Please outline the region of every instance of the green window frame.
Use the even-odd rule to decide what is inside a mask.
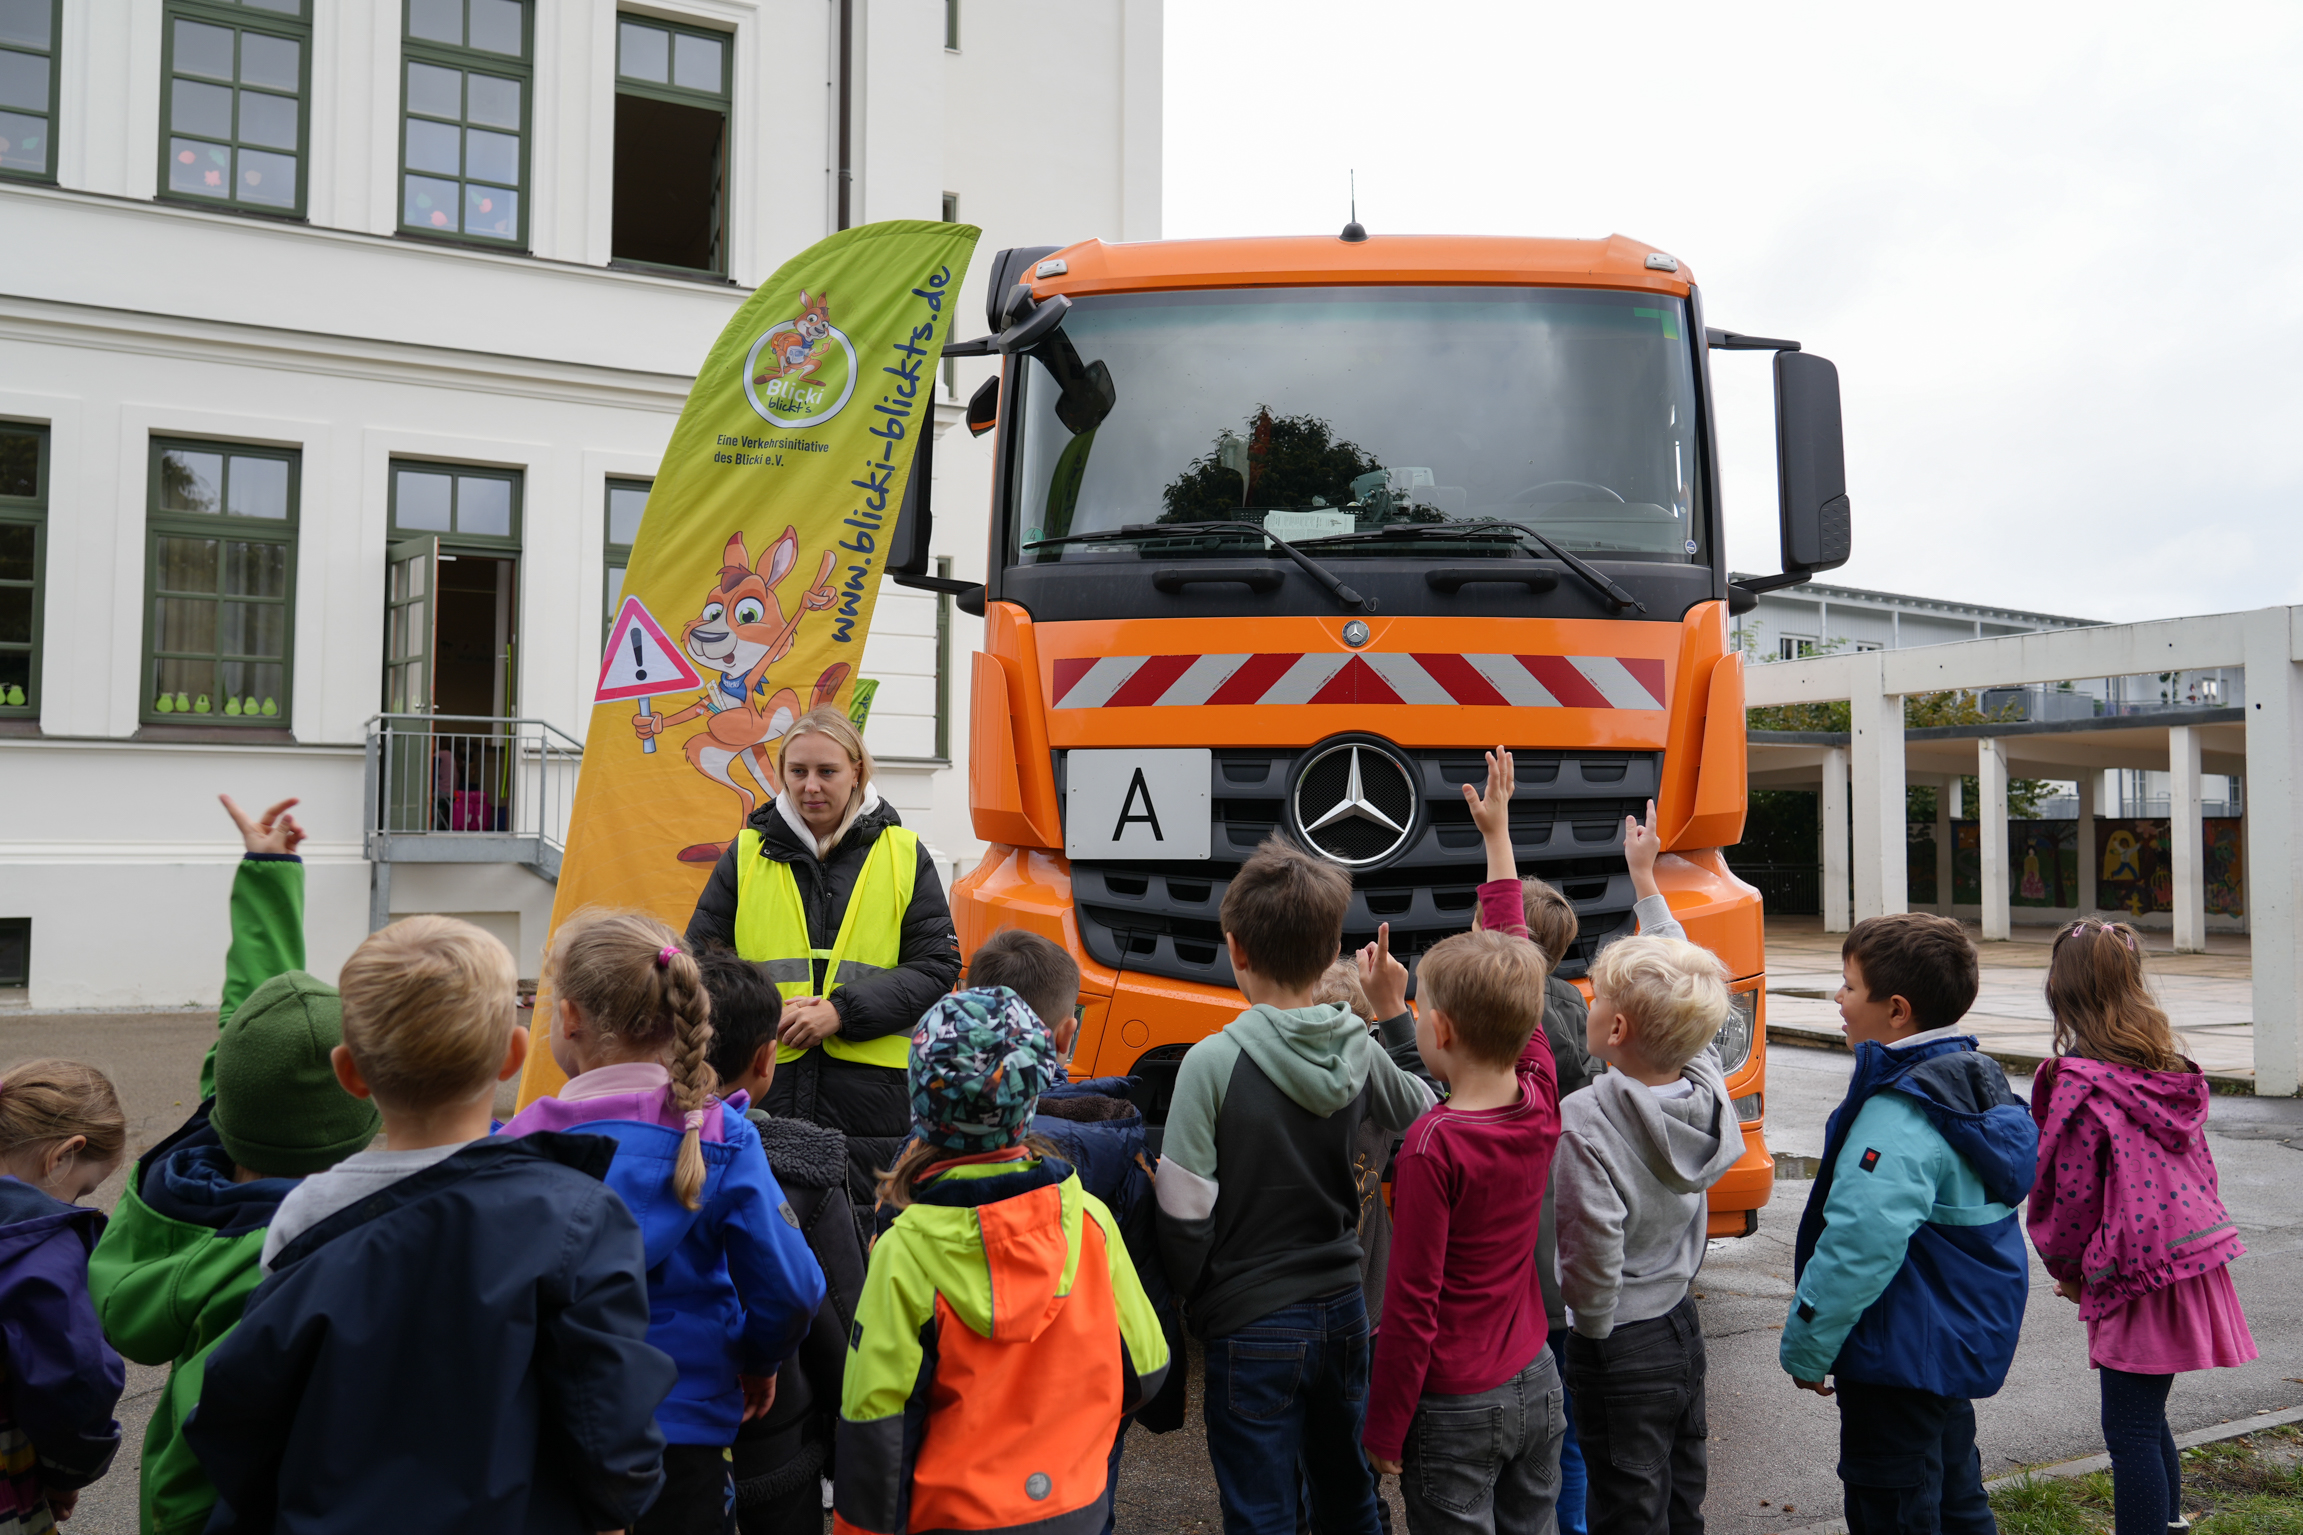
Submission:
[[[40,653],[44,614],[43,589],[50,434],[44,426],[0,421],[0,718],[37,718],[39,713]]]
[[[146,551],[146,623],[140,715],[147,724],[188,723],[244,728],[286,728],[290,726],[301,455],[297,450],[156,437],[150,447]]]
[[[602,619],[603,644],[621,602],[624,576],[629,564],[647,498],[652,488],[652,480],[611,478],[606,483],[604,529],[604,607]]]
[[[168,0],[163,38],[159,187],[162,199],[280,217],[305,216],[309,161],[311,32],[307,0]]]
[[[54,129],[58,113],[59,82],[57,69],[62,0],[0,0],[0,177],[53,183],[56,172]]]
[[[611,260],[618,265],[724,277],[727,269],[727,197],[732,149],[733,37],[730,33],[618,12],[616,47],[616,107]]]
[[[406,233],[502,249],[527,249],[533,87],[533,8],[528,0],[405,0],[403,11],[402,104],[398,152],[399,230]]]
[[[961,48],[960,0],[944,0],[944,49],[949,52],[958,52]]]
[[[521,470],[395,459],[390,463],[389,514],[392,539],[430,534],[446,549],[468,548],[476,552],[520,551],[524,480]]]

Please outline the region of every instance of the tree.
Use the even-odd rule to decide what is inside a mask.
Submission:
[[[1354,499],[1350,482],[1384,467],[1355,443],[1335,436],[1331,423],[1312,415],[1277,416],[1261,404],[1246,420],[1246,438],[1226,430],[1205,455],[1192,461],[1181,476],[1164,488],[1162,522],[1235,519],[1245,505],[1263,508],[1345,507]]]

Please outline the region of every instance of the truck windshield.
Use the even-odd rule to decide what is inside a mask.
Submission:
[[[1460,557],[1466,538],[1515,539],[1507,523],[1528,526],[1565,549],[1601,559],[1695,563],[1707,558],[1693,354],[1684,301],[1665,295],[1584,289],[1371,287],[1205,291],[1078,298],[1057,337],[1024,362],[1015,407],[1019,422],[1008,558],[1022,564],[1240,554],[1239,540],[1203,527],[1210,522],[1243,522],[1315,551],[1322,562],[1417,552]],[[1036,547],[1044,541],[1131,528],[1139,534]],[[1201,524],[1161,535],[1158,524]]]

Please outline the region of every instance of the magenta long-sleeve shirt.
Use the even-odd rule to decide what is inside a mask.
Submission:
[[[1412,1125],[1396,1158],[1392,1238],[1363,1441],[1372,1456],[1397,1462],[1418,1400],[1426,1394],[1459,1395],[1492,1390],[1530,1365],[1546,1345],[1547,1321],[1536,1264],[1536,1241],[1548,1173],[1559,1132],[1558,1090],[1549,1044],[1538,1028],[1516,1063],[1521,1098],[1512,1106],[1476,1112],[1436,1106]]]

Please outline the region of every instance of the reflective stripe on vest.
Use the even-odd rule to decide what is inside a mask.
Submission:
[[[786,862],[761,856],[761,834],[746,827],[738,840],[738,902],[734,935],[738,956],[760,963],[786,1003],[814,995],[814,963],[824,962],[827,993],[899,963],[903,920],[915,891],[918,835],[898,825],[884,828],[863,861],[831,949],[813,948],[795,874]],[[908,1063],[909,1035],[907,1031],[858,1042],[833,1035],[822,1042],[825,1052],[835,1058],[903,1070]],[[777,1057],[779,1065],[807,1052],[779,1043]]]

